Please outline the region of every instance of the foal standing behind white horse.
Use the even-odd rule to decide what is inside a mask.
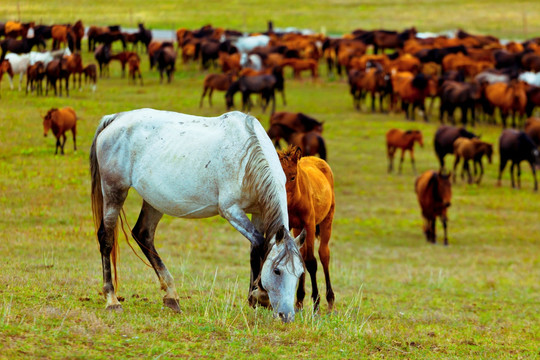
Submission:
[[[104,284],[103,289],[108,309],[122,309],[115,293],[111,272],[111,260],[116,274],[116,258],[117,240],[115,234],[117,220],[130,187],[134,188],[144,200],[139,218],[131,232],[153,267],[165,291],[164,304],[174,310],[179,312],[179,298],[172,277],[160,258],[154,246],[154,232],[163,214],[186,218],[206,218],[219,214],[252,243],[250,303],[271,304],[276,315],[286,322],[294,320],[294,302],[298,280],[305,270],[298,248],[306,234],[300,234],[297,245],[288,230],[287,196],[285,186],[286,179],[276,152],[264,129],[256,119],[240,112],[230,112],[218,117],[209,118],[149,109],[141,109],[102,117],[93,141],[90,158],[92,181],[92,205],[102,259]],[[253,213],[251,222],[245,213]]]

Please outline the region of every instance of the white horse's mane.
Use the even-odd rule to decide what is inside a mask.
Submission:
[[[246,152],[243,159],[247,158],[245,173],[242,184],[242,187],[248,191],[256,198],[259,205],[263,221],[265,238],[268,240],[276,234],[279,228],[283,224],[282,217],[282,209],[279,202],[281,189],[275,181],[275,175],[272,170],[253,127],[254,117],[247,115],[245,123],[249,134],[249,137],[245,144]]]

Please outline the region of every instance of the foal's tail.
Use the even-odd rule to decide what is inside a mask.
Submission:
[[[96,151],[96,143],[98,135],[114,120],[115,120],[118,114],[104,116],[99,124],[92,142],[90,153],[91,190],[91,198],[93,217],[96,233],[98,236],[98,243],[99,241],[99,229],[103,222],[103,197],[99,167]],[[111,261],[113,265],[114,273],[114,282],[115,288],[118,288],[117,266],[116,266],[118,255],[118,225],[114,231],[113,244],[111,255]]]

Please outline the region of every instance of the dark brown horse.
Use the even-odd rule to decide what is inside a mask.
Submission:
[[[154,61],[157,65],[160,75],[160,83],[164,82],[163,81],[163,73],[166,72],[167,76],[167,81],[169,84],[172,80],[175,69],[175,63],[177,54],[171,42],[171,46],[163,46],[156,51],[153,55]]]
[[[64,147],[66,140],[65,132],[71,130],[73,136],[74,148],[75,152],[77,150],[76,143],[76,128],[77,116],[72,107],[65,107],[60,109],[54,108],[50,109],[45,116],[43,121],[44,133],[45,138],[50,128],[57,140],[56,143],[55,156],[58,152],[59,147],[63,156],[64,154]],[[61,136],[63,139],[62,143],[60,140]]]
[[[0,64],[4,60],[5,56],[8,51],[18,54],[29,53],[36,44],[37,46],[41,45],[45,48],[45,42],[40,38],[32,37],[34,38],[25,38],[21,40],[17,40],[12,38],[7,38],[1,41],[0,42],[0,47],[2,51],[0,58]]]
[[[65,81],[65,85],[66,95],[69,96],[69,79],[70,73],[66,66],[66,59],[54,59],[47,64],[46,69],[47,84],[46,89],[46,96],[48,93],[49,85],[53,87],[55,96],[58,94],[56,85],[59,80],[59,95],[62,96],[62,79],[66,80]]]
[[[414,145],[417,141],[423,148],[423,137],[421,131],[417,130],[409,130],[405,131],[398,129],[390,129],[386,134],[386,139],[388,162],[388,173],[392,172],[394,155],[399,147],[401,150],[401,155],[399,167],[399,173],[401,173],[404,160],[405,152],[409,150],[411,157],[411,162],[413,170],[416,174],[414,155]]]
[[[475,119],[475,109],[476,103],[480,100],[482,93],[482,89],[480,85],[476,83],[466,83],[449,80],[445,80],[441,86],[440,91],[440,96],[441,100],[440,105],[440,120],[442,124],[445,111],[450,122],[455,125],[454,112],[457,107],[461,108],[462,120],[462,124],[467,125],[467,115],[470,110],[472,123],[474,127]]]
[[[140,85],[142,86],[143,85],[143,81],[141,72],[140,67],[140,60],[139,56],[135,53],[130,56],[128,60],[129,74],[129,78],[132,79],[134,84],[136,84],[136,78],[138,77],[140,81]]]
[[[463,127],[459,128],[445,125],[441,125],[437,130],[434,139],[434,146],[436,154],[439,160],[441,169],[444,168],[444,157],[448,154],[452,154],[454,151],[454,147],[453,145],[456,139],[460,137],[473,138],[478,138],[478,136],[473,133],[468,131]]]
[[[514,175],[514,168],[517,168],[517,188],[521,187],[520,175],[521,176],[520,162],[525,161],[529,162],[533,174],[534,182],[534,191],[538,191],[538,185],[536,176],[535,165],[539,163],[540,155],[537,146],[525,132],[507,129],[503,131],[499,139],[499,143],[500,163],[498,179],[498,186],[502,185],[501,184],[502,173],[507,163],[510,159],[511,163],[510,173],[511,177],[512,188],[515,188]]]
[[[315,131],[322,135],[323,127],[323,123],[313,118],[302,113],[284,112],[276,112],[270,116],[270,126],[275,124],[279,124],[284,125],[292,129],[297,132],[306,132]],[[276,147],[279,147],[279,140],[281,139],[276,133],[276,137],[272,138]]]
[[[68,72],[73,75],[73,86],[75,89],[76,85],[77,76],[78,74],[79,90],[83,89],[82,88],[82,84],[81,80],[84,67],[83,68],[82,58],[79,53],[75,53],[65,57],[65,65]]]
[[[327,154],[326,143],[318,130],[313,130],[305,132],[295,130],[283,124],[272,124],[267,133],[271,140],[284,139],[288,144],[296,146],[301,149],[303,154],[306,156],[313,156],[318,154],[322,160],[327,160]],[[279,142],[277,144],[279,147]]]
[[[29,88],[32,93],[34,89],[34,82],[36,85],[36,95],[42,95],[43,91],[42,86],[42,82],[45,76],[45,68],[43,62],[39,61],[34,64],[35,65],[30,65],[27,70],[27,75],[26,94],[28,94]],[[1,75],[0,78],[1,81]]]
[[[272,75],[259,75],[255,76],[243,76],[231,84],[225,96],[228,110],[234,106],[233,99],[235,93],[239,91],[242,93],[242,109],[249,111],[251,110],[252,104],[250,97],[251,94],[261,94],[262,98],[262,107],[263,113],[271,100],[272,102],[272,108],[271,113],[275,112],[275,101],[276,77]]]
[[[473,160],[474,166],[474,176],[477,176],[477,165],[481,169],[475,183],[480,184],[484,171],[482,161],[482,157],[485,155],[488,159],[488,163],[492,164],[493,145],[475,138],[471,139],[460,137],[454,143],[454,152],[455,160],[453,170],[453,182],[456,183],[456,169],[461,159],[463,159],[463,162],[461,174],[461,178],[464,179],[464,171],[467,171],[468,177],[468,182],[470,185],[473,181],[469,166],[469,160]]]
[[[97,68],[95,64],[90,64],[85,67],[84,67],[83,71],[85,79],[85,83],[87,83],[89,79],[93,84],[93,91],[95,91],[97,80]]]
[[[444,230],[444,245],[448,245],[447,228],[447,210],[451,203],[451,189],[450,174],[442,174],[444,173],[429,170],[420,175],[416,180],[415,185],[415,189],[422,213],[425,220],[424,227],[424,231],[427,241],[431,243],[436,243],[436,218],[440,216]]]
[[[102,44],[98,46],[94,52],[94,56],[97,61],[99,65],[100,73],[100,77],[102,77],[106,74],[108,77],[109,75],[109,64],[111,60],[111,52],[110,45],[106,44]]]

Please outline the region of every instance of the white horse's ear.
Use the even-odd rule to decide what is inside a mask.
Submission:
[[[276,239],[276,243],[278,244],[283,240],[285,236],[285,232],[287,231],[283,224],[281,225],[276,233],[275,238]]]
[[[304,228],[300,234],[296,237],[295,241],[299,249],[300,248],[301,248],[305,242],[307,232],[305,228]]]

